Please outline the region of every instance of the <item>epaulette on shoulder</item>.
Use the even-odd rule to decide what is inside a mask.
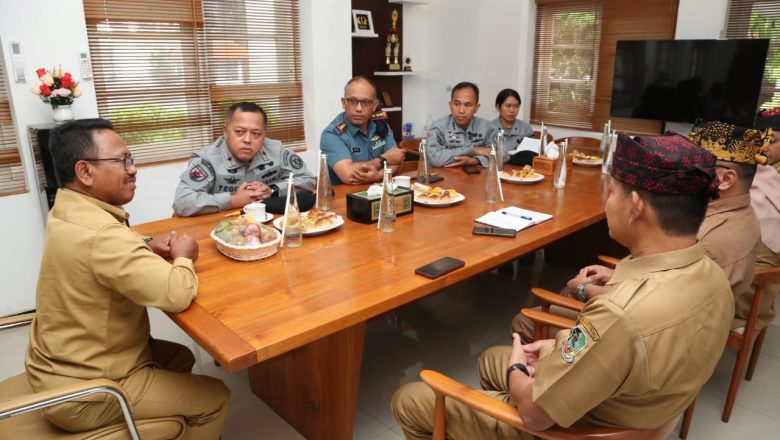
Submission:
[[[386,120],[388,117],[387,113],[384,111],[380,111],[373,114],[372,113],[371,119],[374,121]]]
[[[342,133],[346,132],[347,128],[347,127],[346,123],[342,122],[340,122],[340,123],[336,125],[336,129],[341,133]]]

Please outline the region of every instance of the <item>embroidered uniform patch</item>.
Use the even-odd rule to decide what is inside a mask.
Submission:
[[[200,165],[195,165],[189,172],[189,178],[195,182],[199,182],[205,180],[208,176],[206,170]]]
[[[301,169],[304,165],[304,163],[300,156],[296,155],[297,154],[292,154],[290,159],[290,163],[292,168],[297,170]]]
[[[336,129],[341,133],[344,133],[347,129],[347,125],[343,122],[340,123],[336,125]]]
[[[576,327],[572,328],[570,334],[566,339],[562,341],[561,350],[562,358],[568,363],[573,363],[575,356],[587,347],[588,339],[587,333],[579,326]]]

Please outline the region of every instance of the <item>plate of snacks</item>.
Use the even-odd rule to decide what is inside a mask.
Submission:
[[[210,234],[220,252],[233,259],[241,261],[253,261],[269,257],[277,252],[281,234],[272,228],[259,223],[249,216],[240,216],[236,218],[226,219],[219,222]]]
[[[413,185],[414,195],[414,202],[425,206],[436,207],[440,207],[453,205],[465,200],[465,196],[452,189],[446,189],[439,187],[432,187],[422,184],[416,183]]]
[[[508,183],[521,184],[529,184],[538,182],[544,180],[544,175],[537,173],[530,165],[526,165],[521,169],[504,169],[499,175],[500,179]]]
[[[602,162],[602,158],[598,156],[585,154],[577,150],[573,150],[571,154],[573,163],[577,165],[584,166],[591,166],[589,167],[601,166]]]
[[[307,236],[318,235],[338,228],[344,224],[343,218],[332,211],[323,211],[316,208],[309,211],[301,213],[300,217],[302,229],[302,235]],[[284,215],[273,221],[273,224],[277,229],[282,230]],[[291,213],[290,215],[296,215]]]

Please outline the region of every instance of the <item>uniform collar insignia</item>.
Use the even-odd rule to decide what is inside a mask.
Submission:
[[[342,121],[336,125],[336,129],[341,133],[343,134],[347,130],[347,126],[345,122]]]

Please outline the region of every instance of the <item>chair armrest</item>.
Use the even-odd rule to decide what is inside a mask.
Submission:
[[[35,316],[35,312],[26,313],[17,315],[0,318],[0,329],[15,327],[29,324]]]
[[[659,436],[645,437],[640,435],[645,431],[637,431],[618,428],[600,427],[574,427],[565,429],[555,425],[543,431],[534,431],[527,427],[522,420],[516,407],[498,400],[433,370],[422,370],[420,374],[421,379],[438,395],[453,399],[471,408],[475,411],[482,413],[508,424],[518,429],[544,439],[561,440],[580,440],[584,439],[617,440],[657,438],[667,438]],[[675,425],[677,419],[674,420],[664,428],[667,435]]]
[[[0,401],[0,420],[11,416],[38,409],[40,409],[93,394],[108,393],[122,399],[125,403],[129,401],[124,391],[116,382],[105,379],[95,379],[57,387],[39,392],[15,396],[9,399]]]
[[[421,379],[434,390],[434,392],[459,402],[481,413],[485,414],[526,432],[535,433],[535,431],[530,430],[523,422],[516,407],[492,398],[440,373],[430,370],[422,370],[420,374]]]
[[[601,263],[610,268],[614,269],[616,266],[621,260],[617,258],[615,258],[610,256],[600,255],[596,257]]]
[[[534,323],[563,329],[568,329],[574,327],[577,323],[573,320],[536,309],[528,308],[524,308],[520,310],[522,314],[533,321]]]
[[[554,305],[575,311],[581,311],[586,304],[573,298],[566,297],[541,288],[532,288],[531,292],[536,296],[544,303]]]
[[[419,151],[417,151],[409,149],[404,149],[405,155],[417,158],[421,157],[420,156]]]

